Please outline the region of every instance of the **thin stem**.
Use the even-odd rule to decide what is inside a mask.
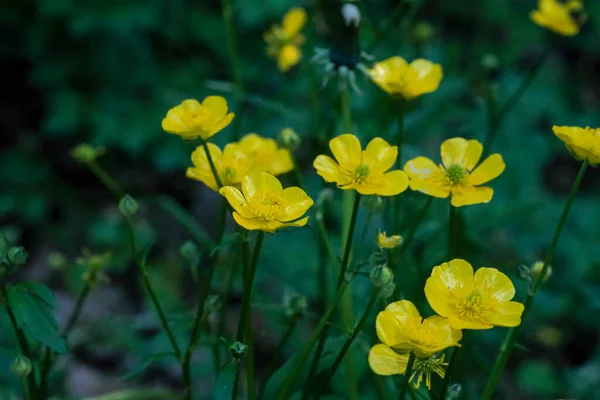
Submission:
[[[456,222],[457,218],[456,214],[457,212],[455,207],[450,204],[449,222],[448,229],[448,261],[455,259],[457,250],[456,247]]]
[[[328,331],[331,325],[327,324],[323,330],[323,332],[319,339],[309,370],[304,387],[301,400],[304,400],[308,398],[308,394],[311,387],[310,383],[313,382],[314,375],[316,374],[317,369],[324,347],[325,342],[328,336]]]
[[[294,169],[293,169],[296,182],[296,185],[302,189],[305,190],[304,180],[300,171],[298,163],[296,158],[290,150],[290,154],[293,163]]]
[[[345,244],[345,248],[343,256],[342,261],[340,272],[337,283],[338,288],[343,281],[348,267],[352,247],[354,232],[356,224],[357,217],[360,204],[360,194],[356,191],[355,197],[350,223]]]
[[[20,388],[22,393],[23,397],[24,400],[30,400],[29,390],[28,389],[27,378],[20,378],[19,381]]]
[[[404,139],[404,130],[406,107],[406,100],[402,97],[398,97],[397,101],[398,111],[398,129],[396,137],[396,145],[398,148],[398,154],[396,164],[398,169],[402,169],[402,154]]]
[[[221,188],[223,185],[214,163],[212,156],[210,153],[207,143],[208,142],[202,139],[201,138],[201,142],[209,163],[210,168],[217,184],[218,188]]]
[[[9,299],[6,281],[6,273],[4,270],[0,276],[0,290],[4,300],[4,304],[12,326],[16,334],[22,354],[30,360],[33,360],[32,354],[26,338],[22,330],[19,329],[17,321],[11,305]],[[31,373],[27,376],[27,380],[29,388],[29,393],[33,400],[39,399],[35,379],[35,374]]]
[[[586,159],[582,164],[580,168],[562,212],[549,249],[544,260],[543,266],[531,288],[528,293],[524,303],[524,310],[520,320],[523,321],[531,305],[536,294],[540,287],[547,272],[548,267],[552,260],[568,215],[577,192],[583,178],[588,167],[588,162]],[[510,354],[516,342],[522,323],[519,326],[510,328],[503,342],[485,387],[482,399],[487,400],[491,399]]]
[[[428,195],[426,202],[420,211],[415,221],[405,239],[399,252],[399,256],[403,254],[407,248],[409,248],[421,223],[424,219],[433,201],[433,197]]]
[[[235,84],[234,90],[236,103],[236,111],[237,115],[234,119],[234,137],[237,139],[240,133],[241,120],[243,100],[244,96],[243,79],[241,67],[241,61],[239,56],[235,29],[235,25],[232,5],[231,0],[222,0],[222,13],[224,21],[226,33],[227,49],[229,55],[233,80]]]
[[[309,356],[312,349],[322,333],[327,323],[331,317],[350,282],[348,279],[344,279],[341,284],[337,289],[333,298],[314,331],[301,352],[292,366],[291,372],[284,381],[282,385],[277,400],[285,400],[289,399],[289,393],[302,368]]]
[[[446,399],[446,395],[454,365],[456,364],[457,355],[459,351],[460,347],[452,347],[452,351],[444,377],[442,385],[442,388],[440,392],[440,399]],[[464,344],[464,339],[463,342]]]
[[[406,396],[407,388],[408,388],[415,360],[415,356],[414,352],[411,352],[409,358],[406,369],[404,374],[404,378],[400,393],[399,399],[404,400]]]
[[[77,299],[75,308],[70,317],[66,326],[64,335],[67,337],[75,326],[77,321],[79,318],[83,305],[87,298],[90,292],[91,288],[87,281],[84,286],[80,292]]]
[[[96,176],[109,190],[113,194],[118,202],[125,194],[123,190],[119,184],[98,164],[93,161],[86,164],[90,169]]]
[[[352,332],[352,333],[345,342],[342,348],[338,354],[332,366],[325,377],[322,381],[320,389],[317,393],[317,398],[319,398],[327,384],[334,375],[353,342],[361,331],[378,299],[381,288],[375,288],[372,294],[363,314],[358,323]]]
[[[353,126],[351,110],[351,94],[349,88],[345,87],[341,92],[341,109],[342,125],[342,129],[343,133],[351,133],[353,129]]]

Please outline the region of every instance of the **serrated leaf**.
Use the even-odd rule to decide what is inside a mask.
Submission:
[[[8,293],[8,298],[19,327],[25,330],[35,339],[59,353],[64,354],[67,352],[64,341],[58,331],[58,325],[52,313],[52,310],[44,300],[36,294],[31,295],[31,292],[21,285],[12,286]]]
[[[143,372],[146,369],[153,363],[158,360],[172,356],[176,358],[175,353],[171,352],[165,352],[159,353],[153,355],[149,357],[137,367],[121,377],[122,380],[128,380]]]
[[[222,368],[217,379],[214,390],[213,395],[214,400],[230,400],[232,397],[233,389],[238,369],[238,365],[236,362],[230,361]]]

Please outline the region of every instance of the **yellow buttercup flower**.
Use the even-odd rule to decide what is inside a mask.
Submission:
[[[389,304],[385,310],[379,313],[376,320],[376,328],[378,337],[384,344],[393,349],[402,352],[414,352],[417,357],[425,358],[452,346],[457,346],[462,337],[461,331],[452,327],[447,319],[437,315],[423,319],[414,305],[409,300],[402,300]]]
[[[531,19],[538,25],[564,36],[572,36],[579,33],[580,27],[585,20],[585,15],[582,14],[583,8],[583,2],[579,0],[568,0],[564,1],[554,0],[538,0],[538,10],[532,11],[530,14]]]
[[[184,100],[181,104],[170,109],[165,117],[162,121],[162,129],[169,133],[175,134],[180,136],[185,140],[192,140],[198,137],[207,140],[230,124],[234,117],[234,113],[228,113],[228,108],[226,100],[220,96],[209,96],[204,99],[202,103],[192,99]]]
[[[313,200],[301,189],[297,187],[291,187],[283,189],[279,180],[270,174],[263,172],[246,175],[241,184],[241,191],[232,186],[226,186],[220,189],[219,193],[226,198],[234,210],[233,215],[234,220],[241,226],[249,230],[259,230],[267,232],[273,232],[278,229],[286,227],[300,227],[306,224],[309,217],[301,218],[313,204]]]
[[[253,165],[252,158],[246,154],[239,144],[233,143],[226,145],[223,151],[216,145],[212,143],[206,143],[216,170],[223,186],[230,186],[239,185],[244,177],[248,174]],[[186,174],[188,178],[194,179],[202,182],[214,191],[218,191],[219,188],[208,160],[205,150],[203,146],[199,146],[192,154],[191,158],[194,166],[187,169]]]
[[[274,24],[270,31],[264,34],[264,39],[267,43],[267,54],[272,58],[276,59],[278,68],[283,72],[287,71],[297,64],[300,60],[302,55],[300,47],[304,42],[304,37],[300,32],[306,23],[307,19],[307,14],[305,10],[301,8],[293,8],[286,13],[281,25]]]
[[[501,155],[497,154],[490,155],[476,168],[482,154],[483,148],[480,142],[476,140],[468,140],[461,138],[454,138],[444,141],[441,147],[442,164],[438,166],[431,160],[425,157],[418,157],[406,162],[404,170],[410,179],[410,186],[412,190],[419,191],[435,197],[446,198],[451,195],[451,204],[455,207],[489,202],[493,195],[493,189],[479,186],[497,177],[503,172],[505,165]]]
[[[403,241],[402,237],[398,235],[387,236],[385,232],[379,232],[377,239],[378,247],[385,249],[392,249],[397,247],[401,245]]]
[[[431,307],[440,315],[447,318],[449,323],[456,329],[488,329],[494,326],[514,327],[520,325],[524,307],[521,303],[510,301],[515,296],[515,290],[512,282],[506,275],[494,268],[479,268],[474,275],[472,266],[466,261],[461,259],[456,259],[435,267],[426,283],[425,290],[426,297]]]
[[[395,56],[377,63],[368,72],[372,80],[382,89],[389,94],[394,95],[400,95],[409,100],[427,93],[434,92],[438,87],[443,76],[442,66],[424,59],[417,59],[409,64],[401,57]]]
[[[391,146],[384,140],[380,138],[373,138],[363,152],[359,139],[351,134],[343,134],[331,140],[329,145],[336,161],[325,155],[318,155],[313,164],[319,174],[325,181],[337,183],[338,188],[346,190],[356,190],[362,194],[377,194],[383,196],[393,196],[405,191],[408,186],[408,179],[405,173],[399,170],[387,172],[394,164],[398,154],[397,146]]]
[[[290,151],[285,148],[280,148],[274,139],[261,137],[253,132],[244,136],[239,142],[240,147],[252,158],[254,163],[253,168],[253,172],[267,172],[273,175],[279,175],[293,170],[294,166]]]
[[[593,166],[600,164],[600,128],[586,128],[563,126],[554,126],[553,130],[556,136],[565,143],[565,146],[576,159],[581,161],[586,160]]]

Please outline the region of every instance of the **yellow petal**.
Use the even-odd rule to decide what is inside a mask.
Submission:
[[[472,171],[480,160],[483,150],[483,145],[479,141],[475,140],[469,140],[468,142],[464,164],[465,162],[465,167],[468,171]]]
[[[482,203],[488,203],[492,198],[494,192],[492,188],[486,187],[469,187],[463,185],[460,190],[456,191],[453,190],[451,202],[452,206],[457,207]]]
[[[208,131],[205,133],[201,135],[204,140],[206,140],[213,136],[229,125],[233,119],[235,115],[234,113],[229,113],[219,120],[214,123],[214,125],[210,126]]]
[[[509,302],[515,295],[515,289],[511,280],[505,274],[494,268],[488,268],[482,267],[477,270],[474,275],[474,289],[479,291],[482,295],[497,303]]]
[[[324,155],[318,155],[314,161],[313,166],[317,170],[317,174],[321,176],[326,182],[341,182],[342,176],[342,172],[340,171],[340,167],[333,159],[328,156]]]
[[[313,201],[303,190],[298,187],[290,187],[283,190],[283,196],[284,207],[281,214],[276,217],[278,221],[285,222],[292,221],[297,219],[304,215],[309,208],[313,205]]]
[[[281,227],[302,227],[306,225],[309,219],[309,217],[306,217],[299,220],[292,222],[286,222],[281,224]]]
[[[214,177],[213,173],[209,170],[205,170],[197,168],[187,168],[186,173],[186,177],[199,181],[205,184],[206,186],[215,191],[218,191],[218,186]]]
[[[574,138],[582,134],[584,130],[578,127],[562,126],[553,126],[553,131],[557,137],[561,140],[566,144],[574,144]]]
[[[209,111],[214,122],[221,120],[227,113],[228,109],[227,102],[224,97],[218,96],[208,96],[203,100],[202,105],[204,107]]]
[[[503,172],[505,168],[505,164],[501,155],[499,154],[493,154],[484,160],[468,177],[468,183],[477,186],[485,183],[499,176]]]
[[[387,376],[397,374],[402,374],[406,371],[409,355],[407,354],[399,354],[389,347],[383,344],[379,344],[372,347],[368,356],[368,363],[373,372],[379,375]]]
[[[226,145],[223,151],[222,163],[223,165],[221,174],[221,178],[223,185],[229,185],[235,183],[240,183],[250,170],[253,164],[251,157],[247,155],[239,144],[235,143],[231,143]]]
[[[249,153],[253,153],[258,152],[260,148],[263,144],[264,139],[255,133],[250,133],[245,135],[240,139],[239,143],[245,151]]]
[[[303,8],[297,7],[293,8],[286,13],[283,19],[282,25],[283,29],[288,37],[292,37],[299,33],[306,23],[307,19],[307,13]]]
[[[517,326],[521,324],[521,316],[524,310],[523,304],[516,302],[510,302],[501,304],[495,307],[492,317],[488,322],[497,326],[512,327]]]
[[[411,301],[405,300],[401,300],[392,303],[387,306],[385,310],[386,311],[394,313],[404,317],[420,317],[420,313]]]
[[[241,215],[234,211],[233,216],[234,220],[241,226],[246,229],[251,230],[259,230],[271,233],[282,226],[282,224],[275,220],[267,221],[262,218],[247,218]]]
[[[221,195],[225,197],[234,210],[242,216],[246,218],[253,218],[255,215],[248,203],[241,192],[236,188],[232,186],[225,186],[220,189],[219,192]]]
[[[414,179],[410,181],[410,186],[411,190],[415,191],[419,191],[428,195],[439,198],[447,198],[451,194],[451,190],[449,186],[445,185],[441,185],[438,183],[418,179]]]
[[[194,151],[191,157],[194,168],[187,168],[186,175],[187,177],[193,179],[198,180],[204,183],[213,190],[218,191],[218,186],[209,163],[203,146],[199,146]],[[222,153],[218,146],[209,142],[207,146],[215,167],[220,178],[222,178]]]
[[[372,80],[383,90],[390,94],[402,94],[406,86],[405,74],[408,69],[408,63],[401,57],[395,56],[377,63],[376,63],[372,69],[368,70],[368,73]]]
[[[427,279],[424,290],[426,298],[429,304],[434,311],[441,316],[448,317],[455,312],[455,305],[458,301],[448,286],[442,280],[437,277],[432,275],[431,277]]]
[[[467,261],[460,259],[454,259],[433,268],[433,269],[430,279],[440,280],[452,293],[455,298],[460,299],[465,299],[472,293],[473,287],[473,268]]]
[[[282,148],[283,149],[277,149],[272,158],[270,162],[270,166],[268,172],[274,175],[278,175],[286,173],[293,170],[294,166],[290,151]]]
[[[457,137],[449,139],[443,142],[441,146],[441,151],[442,161],[445,168],[451,167],[449,166],[458,165],[466,169],[466,160],[467,150],[469,146],[469,143],[466,139]]]
[[[431,160],[425,157],[417,157],[405,163],[404,170],[410,179],[410,186],[412,190],[419,191],[435,197],[444,198],[448,197],[451,194],[449,186],[445,182],[445,173]]]
[[[407,86],[405,89],[406,97],[411,98],[436,91],[443,77],[443,73],[441,65],[433,63],[431,61],[423,59],[416,59],[410,64],[409,69],[416,72],[414,75],[410,73],[410,78]]]
[[[252,205],[254,198],[257,193],[267,193],[278,194],[282,192],[283,190],[282,186],[279,180],[272,175],[264,172],[260,173],[253,173],[246,176],[242,183],[242,191],[249,204]]]
[[[445,349],[452,346],[456,346],[462,337],[462,333],[460,330],[452,328],[452,327],[447,319],[439,316],[432,316],[423,321],[423,333],[424,337],[416,343],[414,343],[414,350],[416,355],[420,357],[428,357]]]
[[[408,187],[409,181],[407,175],[403,171],[399,170],[395,170],[390,172],[385,173],[382,178],[378,183],[375,193],[382,196],[394,196],[399,194],[405,191]]]
[[[363,154],[363,163],[369,167],[370,174],[378,174],[383,173],[390,169],[394,164],[396,160],[398,152],[397,146],[390,146],[383,138],[374,138],[368,144]]]
[[[351,134],[343,134],[334,138],[329,142],[330,148],[337,162],[344,168],[350,171],[354,171],[357,166],[361,163],[362,151],[360,142],[357,137]]]
[[[463,319],[456,315],[449,315],[448,320],[450,324],[453,328],[462,330],[463,329],[469,329],[476,330],[489,329],[493,328],[493,325],[469,319],[470,320]]]
[[[393,346],[399,343],[406,343],[405,331],[402,327],[399,320],[393,312],[387,310],[379,313],[376,319],[376,332],[379,340],[389,346]]]
[[[289,44],[283,47],[280,51],[278,55],[277,62],[278,67],[280,71],[285,72],[289,70],[299,62],[301,58],[301,51],[299,47],[295,45]]]

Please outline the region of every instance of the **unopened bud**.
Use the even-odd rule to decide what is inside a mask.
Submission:
[[[190,240],[185,241],[180,247],[179,251],[182,258],[186,260],[188,263],[193,264],[198,260],[199,255],[199,251],[198,247],[195,242]]]
[[[95,147],[88,144],[82,143],[71,150],[71,156],[77,161],[84,164],[88,164],[95,161],[97,158],[105,153],[105,147]]]
[[[462,394],[462,387],[461,385],[457,383],[452,383],[448,388],[446,398],[445,400],[455,400],[459,398]]]
[[[391,281],[385,285],[381,287],[380,294],[381,298],[385,299],[389,298],[393,295],[396,288],[396,286],[395,282]]]
[[[372,253],[369,257],[369,264],[374,267],[381,265],[386,264],[387,260],[385,253],[378,249]]]
[[[10,248],[8,252],[8,259],[12,264],[17,265],[21,265],[25,263],[27,261],[28,255],[27,251],[21,246],[17,246]]]
[[[284,291],[283,303],[283,307],[285,311],[286,317],[291,318],[298,317],[306,313],[308,306],[308,301],[306,297],[296,292],[289,290]]]
[[[544,262],[540,261],[537,261],[532,265],[530,269],[532,276],[533,279],[537,280],[539,275],[542,273],[543,265],[544,267]],[[552,273],[552,266],[548,265],[545,272],[544,276],[542,278],[542,282],[546,282],[550,277]]]
[[[68,259],[67,258],[63,253],[57,252],[52,252],[48,257],[47,263],[50,268],[56,270],[61,270],[65,268],[68,263]]]
[[[333,190],[329,188],[324,188],[319,194],[317,200],[317,205],[318,207],[322,207],[326,204],[332,201],[334,196],[334,192]]]
[[[431,42],[434,38],[436,33],[435,29],[431,23],[423,21],[417,24],[413,30],[413,36],[415,41],[419,43],[424,44]]]
[[[493,54],[489,53],[483,56],[480,61],[482,67],[485,72],[488,79],[493,81],[497,79],[499,74],[500,66],[500,62],[497,56]]]
[[[132,197],[128,193],[119,201],[119,209],[122,214],[127,217],[131,217],[135,215],[139,210],[139,205],[137,201]]]
[[[378,287],[382,287],[393,281],[394,277],[393,271],[384,264],[384,265],[375,266],[370,273],[370,279],[374,286]]]
[[[18,355],[13,361],[10,366],[11,371],[19,378],[25,378],[31,373],[32,369],[32,365],[30,360],[26,357],[22,355]]]
[[[234,359],[235,361],[240,362],[245,358],[248,348],[248,346],[240,342],[235,342],[229,347],[229,351],[231,355]]]
[[[210,315],[216,313],[220,310],[222,305],[221,300],[219,296],[215,294],[216,295],[210,295],[206,300],[205,307],[206,313],[207,311]]]
[[[379,213],[385,210],[386,205],[385,201],[381,196],[373,195],[371,196],[366,196],[363,202],[364,207],[371,213],[373,214],[375,213]]]
[[[295,150],[300,144],[301,140],[297,133],[292,129],[288,127],[284,129],[280,132],[278,136],[278,140],[281,146],[286,148],[291,151]]]

